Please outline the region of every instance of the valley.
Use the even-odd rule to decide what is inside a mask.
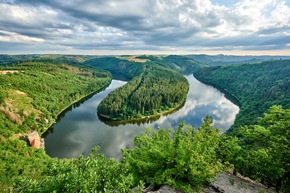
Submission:
[[[233,170],[280,191],[286,191],[289,185],[289,159],[286,155],[289,147],[289,94],[290,60],[283,59],[241,64],[241,56],[237,60],[239,64],[218,65],[215,61],[208,64],[192,59],[192,56],[117,56],[25,55],[8,56],[1,56],[0,79],[0,121],[1,181],[0,190],[6,191],[11,188],[15,191],[25,192],[26,190],[67,191],[64,187],[68,187],[75,191],[79,190],[75,183],[85,179],[97,182],[96,175],[84,177],[94,171],[108,179],[104,184],[93,186],[83,184],[82,190],[122,189],[126,192],[133,187],[154,184],[167,184],[184,191],[199,190],[203,187],[220,171]],[[49,153],[50,158],[44,150],[30,148],[24,136],[34,130],[46,137],[48,151],[53,152],[57,149],[70,155]],[[217,89],[226,91],[227,100]],[[185,163],[189,166],[196,165],[195,169],[183,167]],[[55,141],[68,143],[69,150],[62,144]],[[232,99],[239,108],[227,99]],[[102,167],[106,169],[107,173],[102,173]],[[77,114],[72,114],[73,111],[81,111]],[[117,170],[119,175],[113,175]],[[152,129],[145,130],[146,126]],[[76,130],[75,125],[80,125]]]

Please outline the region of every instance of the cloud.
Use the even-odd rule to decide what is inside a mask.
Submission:
[[[31,37],[23,35],[18,34],[13,32],[9,32],[3,31],[0,30],[1,35],[0,37],[0,41],[9,42],[35,42],[39,43],[40,42],[44,42],[44,40],[40,38],[35,37]]]
[[[207,0],[149,0],[145,1],[139,0],[132,1],[128,0],[121,1],[115,0],[108,1],[100,0],[75,0],[67,1],[45,0],[15,0],[5,1],[1,0],[0,5],[0,41],[29,43],[26,38],[16,38],[16,36],[30,38],[32,43],[38,40],[44,40],[37,47],[45,47],[45,44],[71,50],[122,50],[156,50],[163,51],[186,50],[197,50],[201,48],[206,50],[234,49],[250,50],[254,47],[259,50],[261,45],[279,50],[289,47],[290,8],[285,0],[267,0],[263,1],[253,0],[243,0],[231,5],[220,5],[213,1]]]

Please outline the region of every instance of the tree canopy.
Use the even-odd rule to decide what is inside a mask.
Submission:
[[[165,68],[154,65],[146,65],[142,74],[139,75],[122,87],[111,92],[98,106],[98,112],[100,115],[113,120],[128,120],[157,114],[166,110],[178,107],[185,101],[189,86],[187,79],[176,72]]]
[[[257,124],[243,127],[239,130],[240,139],[225,136],[220,148],[220,154],[223,160],[234,164],[236,170],[244,175],[261,182],[269,186],[275,186],[277,191],[281,190],[287,192],[290,188],[290,158],[289,154],[290,150],[290,109],[284,109],[280,106],[272,106],[262,118],[259,118]]]

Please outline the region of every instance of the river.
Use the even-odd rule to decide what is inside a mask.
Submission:
[[[214,122],[213,127],[221,129],[221,132],[225,132],[234,122],[236,114],[239,112],[239,107],[226,98],[224,94],[211,86],[206,85],[198,81],[191,75],[186,76],[190,84],[190,86],[186,101],[183,107],[168,115],[161,116],[156,120],[150,120],[124,124],[118,125],[106,123],[100,120],[97,114],[97,106],[105,96],[113,90],[125,84],[126,82],[117,80],[113,80],[109,87],[103,91],[94,95],[87,100],[77,105],[73,105],[70,110],[63,113],[52,127],[43,135],[45,139],[45,149],[48,155],[52,157],[65,158],[74,158],[82,155],[86,156],[90,153],[92,148],[98,145],[101,147],[100,153],[104,153],[106,157],[112,157],[118,159],[122,158],[120,149],[133,147],[134,136],[141,134],[148,127],[153,129],[166,128],[176,128],[180,122],[184,121],[188,124],[192,125],[196,128],[201,125],[203,119],[207,114],[213,117]]]

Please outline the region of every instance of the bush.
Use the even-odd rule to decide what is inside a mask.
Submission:
[[[217,130],[213,129],[212,125],[212,118],[207,116],[204,120],[203,125],[196,131],[191,127],[181,123],[176,131],[162,129],[158,131],[152,131],[149,129],[140,136],[135,138],[135,148],[130,150],[123,150],[124,162],[129,169],[133,174],[135,184],[143,180],[146,184],[161,185],[169,185],[175,188],[181,189],[185,191],[198,190],[204,186],[209,184],[210,180],[221,170],[221,163],[217,160],[215,150],[219,144],[220,136]]]
[[[42,180],[32,180],[25,178],[21,178],[18,182],[18,187],[22,187],[18,190],[21,192],[129,192],[132,184],[132,175],[128,174],[128,170],[115,160],[113,159],[105,158],[103,154],[96,153],[99,149],[97,146],[93,151],[87,158],[81,157],[79,159],[61,160],[51,166],[47,171]]]

